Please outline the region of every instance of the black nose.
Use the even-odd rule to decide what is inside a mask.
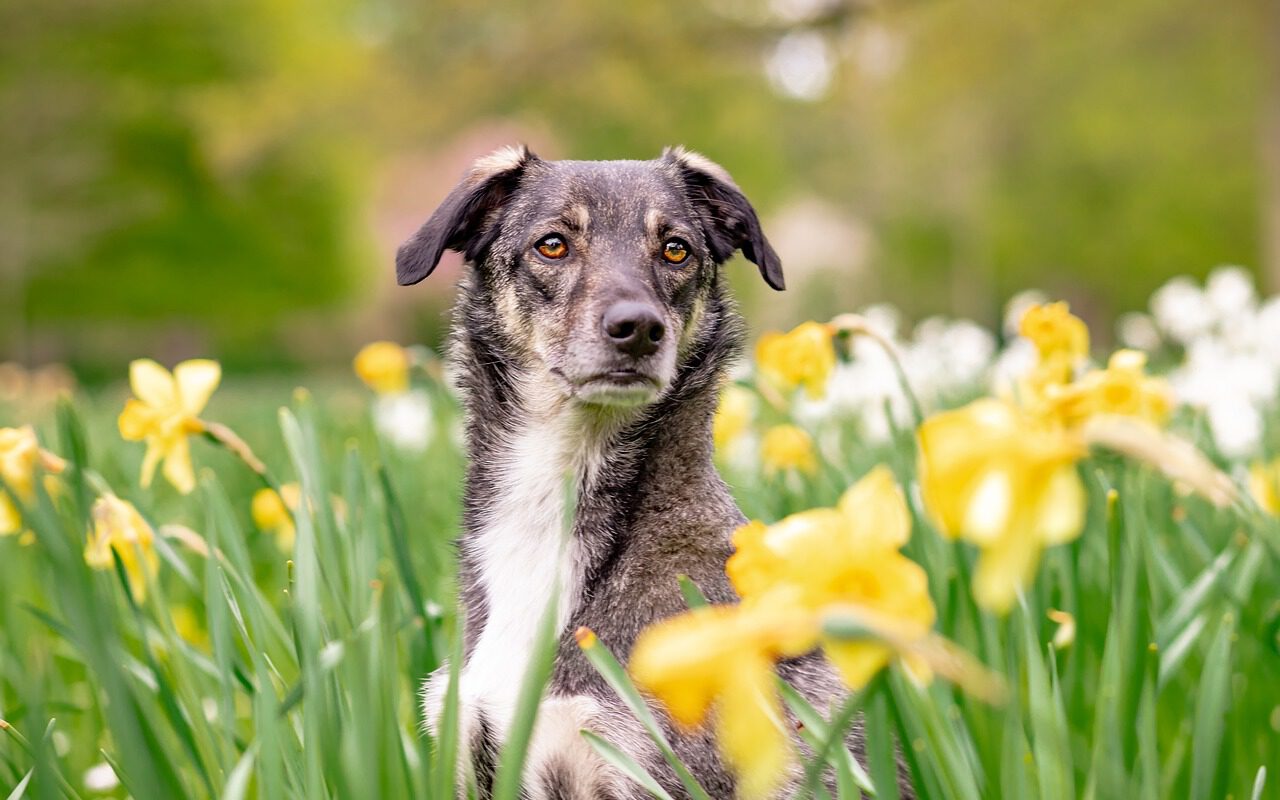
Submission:
[[[603,315],[602,324],[605,333],[611,342],[622,352],[636,358],[646,356],[656,351],[665,333],[665,328],[657,312],[649,305],[633,301],[621,301],[610,306]]]

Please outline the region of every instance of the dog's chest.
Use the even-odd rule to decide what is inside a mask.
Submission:
[[[513,438],[506,452],[494,460],[493,496],[477,517],[475,527],[465,544],[487,604],[483,629],[464,667],[460,684],[463,695],[479,704],[500,739],[504,737],[513,716],[520,684],[530,659],[542,618],[555,596],[555,635],[561,634],[582,593],[582,570],[578,544],[571,535],[572,514],[570,488],[594,468],[595,450],[566,418],[527,423]]]

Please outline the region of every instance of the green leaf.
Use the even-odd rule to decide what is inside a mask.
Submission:
[[[229,775],[225,786],[220,796],[221,800],[243,800],[247,795],[252,775],[253,764],[257,753],[257,747],[253,746],[246,750]]]
[[[34,773],[34,769],[28,771],[25,775],[8,795],[8,800],[19,800],[25,796],[27,787],[29,784]]]
[[[1232,642],[1235,630],[1235,616],[1229,613],[1223,616],[1221,624],[1210,647],[1201,678],[1193,722],[1191,784],[1190,797],[1194,800],[1207,800],[1223,796],[1219,789],[1219,761],[1224,745],[1226,722],[1230,699],[1230,676],[1232,656]]]
[[[823,762],[828,763],[836,770],[837,780],[843,782],[842,775],[853,785],[873,796],[876,794],[874,783],[844,744],[845,733],[862,705],[862,695],[851,695],[830,724],[791,684],[780,678],[777,682],[783,699],[801,724],[801,734],[816,753],[812,767],[819,768]],[[806,789],[811,791],[817,788],[817,773],[810,769],[806,774]]]
[[[523,678],[513,721],[504,744],[495,782],[493,800],[516,800],[520,791],[523,768],[541,700],[553,666],[558,640],[556,633],[559,599],[559,592],[554,590],[540,621],[533,651]]]
[[[870,775],[880,800],[899,800],[898,777],[898,767],[894,750],[894,737],[888,709],[888,692],[883,689],[883,679],[877,679],[870,693],[865,722],[866,750]],[[906,748],[910,743],[902,743]]]
[[[598,735],[588,730],[581,730],[580,734],[604,760],[632,779],[654,797],[660,800],[673,800],[670,794],[660,786],[654,778],[629,755]]]
[[[1065,728],[1065,721],[1059,717],[1054,707],[1052,691],[1041,654],[1038,636],[1024,598],[1019,602],[1018,613],[1022,642],[1022,657],[1025,665],[1027,685],[1027,701],[1030,718],[1031,743],[1040,797],[1046,800],[1066,800],[1075,796],[1070,760],[1069,732]],[[1048,655],[1052,659],[1052,648]]]
[[[447,666],[444,704],[436,733],[435,764],[436,797],[444,798],[455,797],[458,772],[460,726],[459,721],[459,683],[464,655],[464,617],[458,613],[453,648]]]

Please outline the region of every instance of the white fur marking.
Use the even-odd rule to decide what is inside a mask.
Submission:
[[[505,739],[517,706],[519,689],[531,656],[541,618],[558,587],[555,629],[560,636],[581,596],[583,578],[578,545],[565,528],[572,520],[565,503],[569,479],[581,486],[591,483],[602,462],[605,437],[589,435],[586,426],[572,413],[562,395],[546,385],[525,388],[534,409],[497,462],[494,494],[477,533],[465,545],[474,557],[487,602],[487,613],[481,634],[461,673],[459,692],[463,759],[475,731],[477,712],[482,710],[499,741]],[[530,751],[541,754],[527,761],[526,774],[534,775],[535,765],[573,740],[572,761],[580,763],[586,754],[576,745],[586,709],[573,698],[545,698]],[[427,722],[433,733],[437,728],[448,682],[447,667],[441,667],[428,680],[423,693]],[[595,775],[598,758],[592,757],[587,774]],[[562,734],[572,727],[571,740]]]

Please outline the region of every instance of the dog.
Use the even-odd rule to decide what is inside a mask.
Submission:
[[[464,658],[459,681],[462,759],[482,799],[491,795],[497,763],[543,614],[556,596],[557,652],[522,774],[522,796],[534,800],[632,800],[649,794],[599,757],[579,733],[590,729],[636,760],[675,798],[689,796],[641,727],[581,653],[573,632],[586,625],[624,662],[643,627],[686,610],[676,576],[688,575],[713,604],[738,601],[724,573],[732,532],[746,521],[714,467],[711,426],[726,371],[742,347],[745,327],[727,292],[722,266],[739,250],[774,290],[784,290],[783,269],[750,202],[723,168],[699,154],[676,147],[649,161],[545,161],[521,146],[483,157],[396,255],[398,283],[415,284],[431,274],[446,249],[463,253],[467,267],[453,313],[448,372],[463,399],[468,456],[459,555],[459,593],[464,616]],[[709,733],[681,731],[660,713],[676,752],[714,798],[732,798],[735,784]],[[828,708],[843,692],[820,658],[784,661],[779,671],[820,708]],[[444,666],[425,683],[424,710],[429,728],[437,724],[449,678]]]

